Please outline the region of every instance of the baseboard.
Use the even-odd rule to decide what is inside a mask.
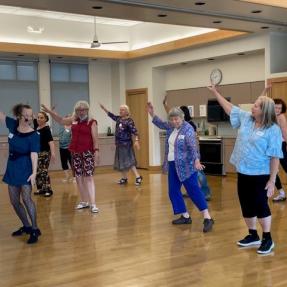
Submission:
[[[148,170],[151,171],[162,171],[162,166],[149,166]]]

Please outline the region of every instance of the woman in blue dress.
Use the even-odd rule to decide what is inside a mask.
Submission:
[[[10,201],[16,213],[24,226],[13,232],[11,236],[20,236],[24,234],[29,234],[30,236],[27,242],[29,244],[36,243],[41,233],[37,225],[36,208],[31,196],[32,187],[35,183],[35,177],[36,179],[38,153],[40,148],[40,140],[38,132],[34,131],[31,126],[33,119],[33,115],[31,107],[28,105],[19,104],[13,107],[13,113],[16,119],[7,116],[0,112],[0,121],[5,124],[9,131],[8,139],[9,149],[9,154],[6,171],[4,175],[3,180],[8,186]],[[20,202],[22,198],[23,204]]]

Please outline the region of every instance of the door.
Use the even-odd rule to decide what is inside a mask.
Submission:
[[[271,96],[273,99],[278,98],[282,99],[287,105],[287,77],[280,77],[282,78],[278,78],[268,79],[268,84],[271,84],[272,86],[271,92]],[[281,166],[280,165],[279,174],[280,178],[283,184],[287,184],[287,176]]]
[[[140,168],[148,169],[149,165],[149,146],[148,123],[148,115],[146,109],[146,105],[148,100],[147,89],[138,89],[134,90],[127,90],[126,95],[126,102],[130,109],[131,117],[134,121],[137,129],[139,133],[140,145],[140,151],[135,150],[137,162],[137,167]]]

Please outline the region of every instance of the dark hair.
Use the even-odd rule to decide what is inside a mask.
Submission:
[[[278,105],[282,104],[280,105],[282,105],[282,109],[281,113],[283,113],[283,115],[286,111],[286,104],[282,99],[278,98],[274,99],[273,99],[275,104]]]
[[[20,103],[20,104],[15,105],[12,109],[13,114],[16,118],[20,118],[22,115],[23,108],[24,109],[32,109],[30,105]]]
[[[184,115],[184,120],[188,122],[192,119],[191,118],[189,110],[187,106],[180,106],[180,109],[183,111]]]
[[[49,117],[47,113],[43,111],[38,112],[43,115],[45,118],[46,122],[50,121],[49,120]]]

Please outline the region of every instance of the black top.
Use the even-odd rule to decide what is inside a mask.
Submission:
[[[34,120],[34,127],[36,131],[36,128],[40,135],[40,152],[46,151],[49,152],[50,150],[49,142],[53,141],[53,139],[50,128],[49,126],[46,126],[40,129],[37,129],[38,126],[37,121]]]

